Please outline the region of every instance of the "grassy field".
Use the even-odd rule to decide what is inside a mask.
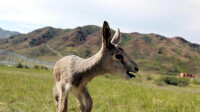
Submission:
[[[122,78],[109,76],[111,75],[100,76],[96,78],[89,83],[89,89],[94,102],[93,112],[200,112],[200,87],[196,86],[190,85],[186,87],[166,86],[161,87],[154,85],[154,76],[152,80],[148,80],[144,77],[147,76],[143,74],[135,79],[132,79],[128,81],[123,80]],[[52,91],[53,86],[54,82],[53,79],[52,70],[26,69],[19,69],[11,67],[0,66],[0,112],[11,112],[15,111],[34,112],[56,112]],[[72,112],[80,112],[80,111],[77,105],[77,102],[73,95],[70,95],[68,105],[69,103],[69,111]]]

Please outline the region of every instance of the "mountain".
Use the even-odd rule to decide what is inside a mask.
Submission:
[[[150,73],[159,74],[175,75],[181,72],[200,74],[200,45],[188,42],[188,41],[180,37],[169,38],[156,34],[143,34],[135,32],[133,33],[122,33],[121,45],[130,57],[138,63],[140,70]],[[79,27],[72,29],[61,29],[49,27],[41,28],[27,34],[22,34],[11,36],[10,38],[0,41],[0,49],[12,51],[25,56],[41,60],[41,61],[54,62],[60,59],[60,55],[64,56],[72,54],[78,55],[81,57],[88,57],[96,53],[100,49],[101,43],[101,28],[97,26],[91,25]],[[113,29],[112,33],[113,35],[115,31]]]
[[[17,34],[21,34],[19,32],[13,31],[3,30],[1,27],[0,29],[0,38],[9,38],[9,37]]]

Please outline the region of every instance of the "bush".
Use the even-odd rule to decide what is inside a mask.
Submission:
[[[178,86],[185,86],[189,85],[190,81],[189,78],[178,78]]]
[[[24,65],[25,70],[26,69],[28,69],[30,68],[26,65]]]
[[[34,65],[34,67],[32,68],[39,69],[39,66],[38,65]]]
[[[40,68],[43,69],[47,70],[49,69],[45,66],[42,66],[41,64]]]
[[[33,68],[36,69],[41,69],[48,70],[48,68],[42,65],[40,66],[36,65],[35,64]]]
[[[200,80],[195,79],[191,82],[196,85],[200,85]]]
[[[152,80],[152,77],[151,76],[147,76],[146,79],[148,80]]]
[[[171,85],[178,85],[178,79],[175,77],[165,77],[164,80],[165,83]]]
[[[23,68],[23,65],[21,63],[17,63],[16,66],[16,68]]]
[[[187,78],[183,78],[171,77],[167,76],[169,77],[161,77],[154,82],[159,86],[162,86],[163,84],[163,82],[169,85],[182,86],[187,86],[189,84],[190,80]]]

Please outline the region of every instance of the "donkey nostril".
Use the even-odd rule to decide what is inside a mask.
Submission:
[[[137,68],[134,69],[137,71],[139,71],[139,69]]]

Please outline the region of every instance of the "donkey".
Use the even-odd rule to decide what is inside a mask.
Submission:
[[[139,69],[138,70],[137,64],[130,59],[124,51],[118,44],[120,40],[120,33],[119,29],[117,29],[115,34],[111,41],[111,31],[107,22],[105,21],[104,20],[102,31],[102,45],[100,51],[91,57],[86,59],[83,59],[77,56],[73,55],[67,56],[57,61],[54,67],[55,86],[54,87],[54,96],[56,104],[57,110],[59,112],[67,112],[67,108],[68,96],[69,92],[72,92],[78,100],[78,105],[82,112],[90,112],[92,108],[93,104],[92,98],[91,97],[88,91],[87,83],[92,80],[95,76],[106,74],[104,73],[109,73],[123,76],[127,79],[129,79],[136,76],[129,72],[137,73]]]

